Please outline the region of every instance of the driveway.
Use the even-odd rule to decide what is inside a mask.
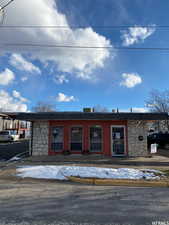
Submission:
[[[8,143],[10,142],[4,143],[0,143],[0,160],[4,159],[7,160],[18,154],[23,153],[29,150],[29,141],[27,140],[19,140],[21,141],[14,142]]]
[[[109,187],[84,185],[68,183],[44,181],[39,181],[28,179],[0,179],[0,224],[23,224],[27,225],[31,224],[36,225],[43,224],[63,224],[61,225],[74,224],[103,224],[122,225],[133,224],[147,225],[159,224],[156,222],[167,222],[164,224],[169,224],[169,188],[146,188],[124,187]]]

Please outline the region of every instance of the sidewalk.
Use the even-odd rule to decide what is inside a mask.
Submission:
[[[10,163],[4,162],[0,162],[0,171],[1,169],[10,168],[15,168],[19,166],[40,165],[65,165],[90,166],[114,168],[124,167],[137,168],[148,168],[165,170],[169,170],[169,157],[155,154],[151,157],[146,157],[126,158],[127,157],[119,158],[108,157],[101,155],[71,155],[43,156],[34,156],[26,158],[21,161],[11,162]]]
[[[137,167],[159,167],[164,168],[169,170],[169,157],[158,155],[154,155],[151,157],[146,157],[126,158],[118,158],[108,157],[101,155],[68,155],[66,156],[62,155],[58,155],[56,156],[33,156],[25,159],[23,160],[25,161],[16,163],[17,164],[24,165],[28,164],[29,165],[42,165],[40,164],[47,165],[69,165],[73,164],[80,165],[99,166],[104,167],[120,167],[124,166]]]

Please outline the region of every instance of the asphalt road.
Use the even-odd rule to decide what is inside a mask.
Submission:
[[[9,142],[4,143],[0,143],[0,160],[4,160],[3,159],[7,160],[18,154],[23,153],[29,150],[29,141],[27,140],[23,140],[21,141],[13,142],[9,143]]]
[[[60,224],[65,225],[69,224],[73,225],[77,224],[86,225],[102,225],[100,224],[125,225],[129,224],[148,225],[169,224],[169,188],[145,188],[123,187],[113,187],[95,186],[75,184],[67,183],[53,182],[25,180],[0,180],[0,224],[6,224],[10,225],[15,224],[33,225],[48,224]]]

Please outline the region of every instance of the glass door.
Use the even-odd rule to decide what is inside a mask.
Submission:
[[[73,151],[81,152],[83,150],[82,147],[82,135],[83,137],[82,133],[83,131],[82,127],[71,127],[71,137],[70,150]]]
[[[111,144],[112,156],[122,156],[126,154],[125,147],[126,149],[125,140],[125,126],[112,126],[111,129]]]

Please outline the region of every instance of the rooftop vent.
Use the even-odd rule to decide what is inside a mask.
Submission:
[[[93,108],[83,108],[83,112],[93,112]]]
[[[118,108],[116,109],[112,109],[112,113],[119,113],[119,109]]]

